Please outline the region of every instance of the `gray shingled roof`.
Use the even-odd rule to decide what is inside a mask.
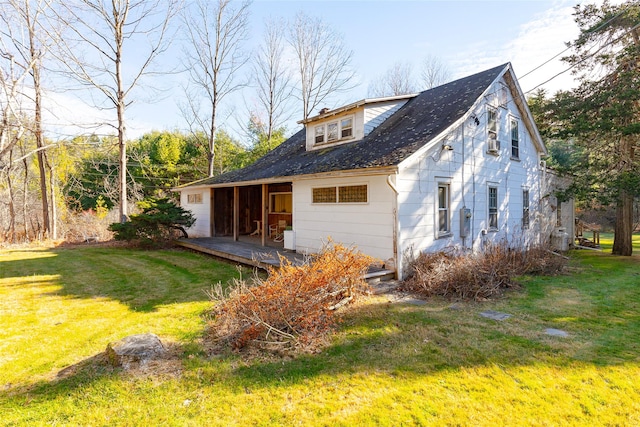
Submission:
[[[189,185],[205,185],[264,180],[282,177],[348,170],[373,168],[397,165],[446,129],[463,116],[483,93],[504,70],[508,63],[443,85],[420,93],[409,101],[390,117],[361,140],[320,150],[306,151],[306,138],[305,129],[301,130],[250,166],[196,182]]]

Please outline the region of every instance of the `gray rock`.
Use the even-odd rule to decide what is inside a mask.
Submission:
[[[544,332],[548,335],[559,337],[567,337],[570,335],[565,331],[561,330],[552,328],[547,328]]]
[[[144,364],[148,361],[162,356],[167,351],[157,335],[150,333],[127,336],[116,343],[109,343],[106,349],[106,354],[109,361],[113,366],[120,366],[128,370],[133,363]]]
[[[487,318],[498,321],[503,321],[513,316],[511,314],[503,313],[491,310],[486,310],[488,311],[481,312],[480,315]]]

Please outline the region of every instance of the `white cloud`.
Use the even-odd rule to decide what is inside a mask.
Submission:
[[[561,72],[569,68],[567,64],[561,61],[561,57],[567,55],[569,51],[562,53],[566,48],[566,43],[575,39],[578,34],[578,29],[573,19],[573,2],[564,2],[556,3],[549,9],[520,26],[517,36],[513,39],[497,45],[486,42],[479,43],[463,52],[454,59],[456,64],[455,68],[459,73],[458,77],[471,74],[506,62],[511,62],[521,85],[522,89],[526,92],[541,84],[551,94],[561,89],[566,89],[576,86],[570,71]],[[550,59],[559,54],[556,58]]]

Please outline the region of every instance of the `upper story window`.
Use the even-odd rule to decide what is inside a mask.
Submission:
[[[500,146],[499,142],[497,138],[498,134],[498,113],[496,108],[494,107],[487,106],[487,135],[488,143],[487,152],[497,155],[499,151]]]
[[[341,137],[344,138],[348,138],[353,136],[353,118],[349,117],[341,120]]]
[[[511,138],[511,157],[514,159],[519,159],[519,129],[518,120],[515,118],[510,118]]]
[[[326,140],[324,138],[325,136],[325,127],[324,125],[320,125],[315,127],[315,144],[322,143]]]
[[[340,119],[315,126],[314,140],[316,144],[320,144],[336,142],[345,139],[353,138],[353,116],[349,116]]]
[[[498,130],[497,123],[497,110],[493,107],[487,107],[487,126],[488,134],[489,138],[497,139],[497,134]]]

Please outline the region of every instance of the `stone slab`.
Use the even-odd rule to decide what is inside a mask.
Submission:
[[[513,316],[510,314],[495,311],[491,310],[486,310],[488,311],[481,312],[480,315],[487,318],[498,321],[503,321]]]
[[[561,330],[552,328],[548,328],[544,330],[547,335],[559,337],[567,337],[570,335],[565,331]]]

